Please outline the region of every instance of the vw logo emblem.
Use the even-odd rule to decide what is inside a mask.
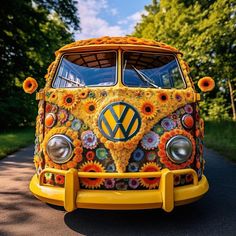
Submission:
[[[103,135],[105,137],[110,140],[115,141],[125,141],[132,138],[132,137],[136,135],[139,130],[141,126],[141,120],[140,116],[138,112],[135,108],[128,104],[124,102],[114,102],[105,107],[102,111],[99,117],[98,124],[100,131]]]

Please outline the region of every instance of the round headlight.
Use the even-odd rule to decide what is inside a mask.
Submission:
[[[167,142],[166,147],[167,154],[170,160],[178,164],[185,162],[191,157],[193,147],[191,141],[186,137],[182,135],[177,135],[173,137]]]
[[[72,156],[73,154],[72,142],[71,141],[67,136],[63,135],[53,135],[49,140],[47,144],[47,152],[49,156],[52,160],[54,162],[60,164],[67,162]]]

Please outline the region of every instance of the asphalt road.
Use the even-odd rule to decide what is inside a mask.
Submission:
[[[206,196],[197,202],[184,206],[177,207],[172,213],[165,213],[162,209],[135,211],[108,211],[79,209],[71,213],[66,213],[63,208],[50,206],[37,200],[29,191],[28,186],[30,179],[34,172],[33,161],[32,163],[33,147],[32,145],[0,161],[0,235],[58,235],[103,235],[138,235],[217,235],[236,235],[236,165],[231,163],[213,151],[209,150],[204,151],[207,160],[206,175],[210,184],[210,190]]]

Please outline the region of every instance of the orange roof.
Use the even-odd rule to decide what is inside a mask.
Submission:
[[[79,40],[75,42],[68,44],[59,49],[58,52],[68,50],[66,49],[74,48],[82,46],[95,45],[122,44],[146,46],[152,46],[160,48],[167,49],[174,52],[179,52],[177,49],[164,43],[146,39],[133,37],[114,37],[104,36],[104,37],[88,39],[84,40]]]

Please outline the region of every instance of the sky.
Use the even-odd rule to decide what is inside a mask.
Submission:
[[[145,14],[144,6],[150,4],[152,0],[80,0],[77,5],[80,19],[80,26],[83,31],[75,33],[76,40],[83,39],[99,37],[104,36],[124,36],[132,33],[137,22],[139,22],[142,14]]]

